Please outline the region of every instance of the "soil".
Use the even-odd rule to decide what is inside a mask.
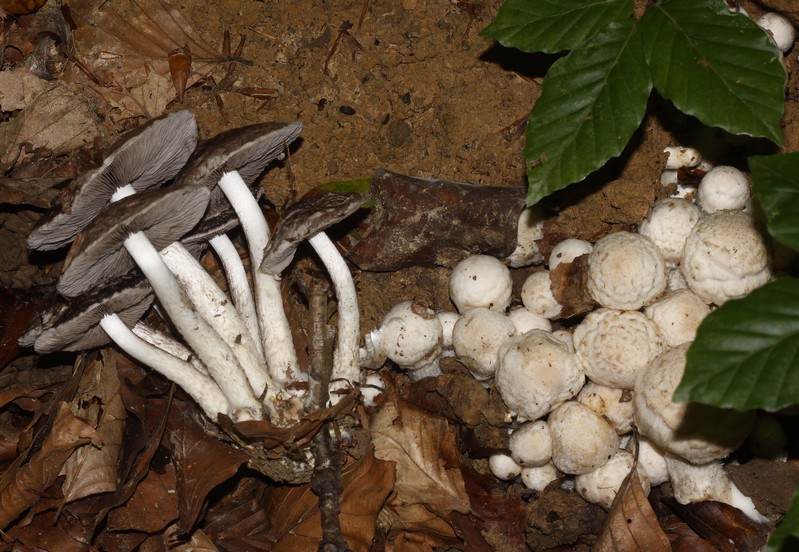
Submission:
[[[501,1],[367,0],[352,3],[339,0],[299,0],[292,2],[224,0],[205,1],[183,0],[172,4],[201,36],[221,51],[224,30],[247,38],[241,56],[253,64],[236,67],[235,87],[275,88],[276,93],[266,102],[232,90],[215,94],[200,83],[187,89],[181,105],[195,113],[203,139],[227,129],[268,120],[300,120],[304,126],[302,138],[281,168],[270,171],[261,182],[267,201],[279,211],[315,187],[328,182],[368,177],[381,168],[409,176],[463,182],[492,187],[519,187],[525,185],[524,122],[541,91],[542,78],[555,56],[531,56],[508,50],[478,35],[496,14]],[[667,103],[654,97],[652,111],[623,155],[583,183],[544,201],[548,217],[540,247],[545,257],[553,245],[568,236],[594,240],[612,231],[634,229],[655,202],[670,191],[659,184],[666,145],[691,145],[707,140],[709,134],[688,118],[676,115]],[[410,266],[387,272],[357,271],[362,332],[375,328],[392,305],[405,300],[417,299],[436,309],[453,310],[447,293],[448,266]],[[24,206],[0,210],[0,285],[21,289],[54,281],[59,267],[51,256],[29,256],[23,240],[44,209]],[[565,544],[550,534],[553,515],[564,520],[569,539],[580,540],[580,532],[597,533],[606,514],[598,507],[570,504],[575,495],[551,491],[552,503],[532,502],[528,545],[537,550]],[[66,156],[78,168],[140,119],[120,119],[108,105],[96,104],[99,122],[94,144],[85,152]],[[795,52],[785,58],[790,75],[784,130],[787,150],[799,150],[799,74]],[[751,143],[733,142],[737,147],[725,150],[720,160],[742,167]],[[533,268],[514,269],[514,280],[520,283]],[[710,133],[711,143],[729,141],[722,133]],[[760,7],[743,2],[750,14],[758,14]],[[210,69],[219,79],[224,67]],[[12,177],[25,173],[19,165]],[[180,108],[176,100],[166,110]]]

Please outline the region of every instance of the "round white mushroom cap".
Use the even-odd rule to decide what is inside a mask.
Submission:
[[[450,312],[442,312],[437,312],[437,316],[442,326],[442,344],[444,349],[452,349],[453,346],[452,341],[452,335],[455,323],[456,323],[460,316],[458,313]]]
[[[566,346],[568,351],[572,353],[575,353],[574,341],[572,332],[566,329],[560,329],[552,331],[552,336],[557,340]]]
[[[517,246],[507,259],[511,267],[521,267],[543,262],[543,257],[537,243],[543,238],[543,225],[545,217],[543,210],[537,207],[528,207],[523,210],[519,216],[517,230]]]
[[[442,350],[442,325],[433,310],[419,303],[407,301],[396,305],[387,313],[378,329],[374,330],[365,336],[365,349],[373,361],[366,364],[376,367],[381,365],[386,357],[399,366],[411,371],[427,368],[432,364],[437,362]]]
[[[524,467],[537,467],[545,465],[552,459],[552,443],[548,425],[542,419],[534,422],[526,422],[511,433],[509,444],[511,455],[515,462]]]
[[[489,457],[489,468],[494,476],[502,480],[510,480],[520,475],[522,467],[518,464],[507,454],[494,454]]]
[[[500,349],[499,356],[500,363],[497,370],[495,383],[508,409],[523,419],[536,420],[554,408],[574,396],[581,389],[585,378],[578,358],[548,332],[541,330],[532,330],[526,334],[514,337],[505,342]]]
[[[618,450],[607,463],[591,472],[575,476],[575,487],[579,495],[587,501],[601,506],[609,510],[622,483],[634,466],[634,456],[625,450]],[[638,469],[639,477],[644,492],[648,495],[650,488],[650,482]]]
[[[601,238],[595,245],[588,259],[588,269],[587,288],[592,297],[602,306],[622,310],[636,310],[654,300],[666,287],[666,268],[664,259],[652,240],[642,235],[628,232],[616,232]]]
[[[605,308],[601,308],[588,314],[583,321],[575,328],[573,333],[576,352],[588,377],[594,382],[611,387],[632,389],[639,371],[664,350],[663,341],[654,322],[638,311],[619,311]]]
[[[454,351],[458,357],[476,379],[485,380],[492,378],[497,370],[498,362],[498,352],[502,344],[510,337],[515,334],[515,327],[508,317],[500,312],[481,307],[469,310],[459,318],[454,327],[452,338]]]
[[[508,314],[508,318],[515,327],[517,336],[523,334],[534,329],[539,329],[551,332],[552,326],[549,320],[531,312],[526,308],[522,306],[511,310]]]
[[[697,192],[697,201],[703,211],[710,213],[722,210],[743,210],[747,205],[751,197],[749,182],[746,176],[736,168],[729,166],[716,166],[706,173],[699,184]]]
[[[694,148],[675,146],[664,148],[664,151],[668,156],[665,166],[665,170],[673,170],[683,168],[688,168],[697,166],[701,160],[701,154]]]
[[[550,271],[554,270],[559,264],[572,262],[576,258],[589,253],[593,250],[593,245],[588,241],[575,238],[568,238],[555,245],[552,250],[549,257],[548,263]]]
[[[780,14],[772,12],[768,12],[759,17],[756,21],[757,25],[764,29],[770,35],[777,47],[781,52],[786,53],[792,48],[796,38],[796,32],[792,23],[785,17]]]
[[[710,307],[698,296],[688,289],[681,289],[664,295],[654,303],[645,308],[644,312],[657,326],[660,334],[667,347],[675,347],[683,343],[690,342],[694,340],[698,328],[703,319],[711,312]]]
[[[700,211],[698,207],[688,200],[679,198],[667,198],[656,202],[650,214],[641,224],[639,228],[639,233],[651,239],[657,247],[666,262],[672,264],[678,263],[681,259],[686,239],[692,229],[700,219]]]
[[[609,424],[584,405],[576,401],[568,401],[552,411],[548,418],[553,447],[553,463],[562,473],[577,475],[591,472],[608,462],[619,447],[619,437]]]
[[[541,317],[548,319],[553,319],[559,317],[561,312],[562,306],[555,298],[551,289],[551,280],[549,271],[540,271],[534,273],[527,277],[522,287],[521,294],[521,299],[525,307],[531,312]]]
[[[686,354],[689,344],[684,344],[660,354],[639,373],[633,393],[635,423],[641,433],[666,452],[674,454],[694,463],[704,463],[725,457],[741,444],[749,433],[754,420],[754,412],[741,412],[695,403],[674,403],[671,398],[683,375],[686,362]]]
[[[639,435],[638,466],[639,472],[647,477],[653,487],[669,481],[669,476],[665,458],[665,453],[658,447],[645,437]]]
[[[767,245],[762,235],[755,226],[754,220],[743,212],[732,210],[724,210],[707,215],[694,227],[686,242],[681,265],[681,269],[689,288],[705,301],[721,305],[729,299],[741,297],[768,282],[771,277],[771,271]]]
[[[561,476],[557,469],[552,462],[550,462],[539,467],[524,467],[521,472],[521,480],[525,487],[534,491],[541,492],[553,481],[557,479]]]
[[[632,396],[629,390],[610,387],[588,381],[577,396],[577,400],[589,408],[612,425],[617,434],[623,435],[632,431],[633,415],[633,409]]]
[[[493,257],[485,255],[472,255],[458,263],[454,268],[450,276],[449,287],[450,298],[461,314],[471,309],[479,307],[489,308],[495,311],[504,312],[510,302],[512,290],[512,282],[509,269],[500,261]]]
[[[679,503],[684,504],[700,502],[711,500],[725,503],[739,509],[752,519],[762,524],[767,519],[759,513],[750,498],[744,495],[729,478],[721,463],[717,461],[696,465],[666,453],[666,462],[675,498]]]

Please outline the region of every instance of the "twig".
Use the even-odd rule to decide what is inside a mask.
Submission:
[[[343,491],[343,485],[341,481],[341,464],[326,423],[312,439],[312,449],[315,461],[315,465],[311,480],[311,488],[319,498],[319,506],[321,517],[322,539],[317,549],[321,552],[350,552],[348,547],[342,536],[339,516],[340,512],[340,498]],[[327,319],[327,306],[329,285],[322,280],[312,280],[308,296],[311,319],[311,327],[309,344],[311,361],[309,399],[309,410],[322,408],[328,400],[327,388],[333,366],[331,341],[329,337]]]

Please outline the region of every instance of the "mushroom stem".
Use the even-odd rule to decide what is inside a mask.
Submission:
[[[334,244],[324,232],[320,232],[310,238],[309,242],[319,257],[329,274],[336,293],[338,314],[338,323],[336,347],[334,352],[333,369],[331,377],[331,391],[360,383],[359,349],[358,344],[360,335],[358,306],[356,289],[352,275],[345,261]],[[331,393],[330,398],[331,403],[335,404],[340,397],[335,393]]]
[[[144,232],[134,232],[124,241],[124,246],[149,281],[161,304],[177,329],[208,369],[230,403],[232,417],[237,421],[262,418],[261,408],[243,371],[227,343],[196,313],[192,309],[185,298],[178,282]]]
[[[195,309],[230,347],[243,370],[256,396],[264,398],[264,403],[268,406],[274,405],[275,386],[257,353],[248,329],[227,297],[195,258],[178,242],[174,242],[162,250],[160,254],[166,265],[175,276],[182,289],[186,292]]]
[[[133,333],[138,337],[153,346],[172,356],[189,363],[199,372],[208,375],[208,370],[190,349],[175,339],[170,335],[157,330],[140,321],[132,329]]]
[[[129,196],[133,195],[138,192],[131,184],[127,184],[118,188],[117,188],[113,195],[111,196],[109,201],[112,203],[119,201]]]
[[[253,275],[258,315],[264,352],[270,374],[276,384],[284,388],[289,384],[307,379],[299,370],[290,328],[283,306],[279,277],[265,274],[257,270],[253,270]],[[269,240],[270,232],[260,207],[244,181],[235,170],[224,174],[218,184],[238,215],[248,242],[251,264],[254,268],[260,266],[263,256],[263,252]]]
[[[156,371],[184,389],[197,403],[209,418],[216,421],[219,412],[228,413],[230,406],[228,401],[217,384],[209,376],[198,371],[189,363],[174,356],[148,343],[132,332],[116,314],[105,315],[100,323],[101,327],[116,344],[127,354]]]
[[[264,360],[264,351],[259,328],[255,302],[246,272],[240,257],[233,243],[225,233],[212,238],[209,242],[221,261],[226,275],[231,297],[244,323],[248,329],[260,358]]]

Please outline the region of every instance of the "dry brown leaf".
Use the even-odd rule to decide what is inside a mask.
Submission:
[[[77,450],[67,461],[64,468],[66,478],[62,487],[65,503],[103,492],[112,492],[117,489],[118,465],[125,425],[126,413],[120,394],[120,384],[116,369],[116,353],[111,349],[106,349],[102,358],[91,363],[84,372],[76,398],[72,405],[73,413],[80,418],[91,420],[103,441],[102,448],[86,447]]]
[[[393,398],[386,401],[382,409],[372,419],[370,426],[376,458],[396,462],[396,478],[394,503],[401,505],[422,504],[438,515],[445,516],[454,510],[463,513],[470,513],[469,499],[460,469],[454,430],[445,418],[424,411],[400,399]]]
[[[151,469],[143,480],[138,484],[134,493],[124,504],[110,513],[108,520],[108,529],[112,531],[138,531],[156,534],[178,518],[178,498],[174,492],[176,481],[176,474],[173,466],[167,464],[162,470],[156,471]]]
[[[162,536],[163,542],[170,552],[218,552],[219,550],[205,533],[201,530],[194,531],[189,539],[184,542],[181,539],[180,544],[174,545],[175,539],[179,537],[180,533],[176,523],[167,528]]]
[[[740,510],[732,506],[723,503],[712,501],[681,505],[674,498],[663,500],[695,533],[702,537],[721,552],[754,552],[762,549],[768,539],[769,532],[767,527],[754,521]]]
[[[8,165],[16,159],[20,143],[29,143],[34,148],[42,147],[51,150],[56,157],[88,144],[100,133],[100,127],[86,97],[71,92],[62,83],[54,82],[24,109],[19,112],[10,120],[0,125],[0,165]]]
[[[60,194],[55,187],[59,184],[65,182],[65,178],[6,178],[0,177],[0,205],[29,206],[45,209],[49,208],[52,202]]]
[[[234,476],[241,465],[247,461],[247,455],[220,440],[205,433],[197,418],[196,410],[176,400],[170,410],[167,425],[167,433],[171,447],[171,458],[177,474],[177,489],[180,517],[179,528],[185,532],[190,531],[202,512],[207,495],[219,484]]]
[[[25,464],[11,466],[15,471],[13,481],[0,492],[0,528],[4,529],[22,513],[35,503],[46,489],[54,483],[67,459],[75,449],[90,443],[97,447],[102,445],[102,438],[91,426],[74,417],[66,403],[60,401],[55,408],[54,418],[40,449],[31,456]]]
[[[396,550],[415,550],[422,551],[431,550],[437,547],[457,547],[460,543],[453,528],[446,520],[429,510],[421,503],[407,505],[390,503],[386,509],[390,512],[391,526],[389,530],[388,539],[393,545]]]
[[[36,97],[42,93],[49,87],[49,82],[35,75],[26,67],[19,67],[10,70],[0,71],[0,111],[12,112],[23,109],[33,102]]]
[[[195,32],[177,9],[167,6],[159,0],[128,0],[109,2],[98,0],[71,0],[69,4],[72,16],[78,26],[73,35],[77,58],[88,67],[99,84],[93,84],[96,91],[121,111],[112,115],[121,119],[138,116],[155,117],[161,114],[164,106],[176,98],[177,93],[171,81],[169,53],[187,47],[193,54],[193,73],[188,76],[188,86],[197,81],[201,74],[210,70],[210,60],[219,56],[199,34]]]
[[[602,531],[593,550],[597,552],[671,552],[670,541],[663,531],[642,487],[637,472],[635,465],[620,487],[614,500]]]
[[[341,512],[340,516],[342,535],[353,551],[369,551],[374,534],[377,516],[394,484],[393,464],[378,460],[370,451],[358,461],[344,468],[342,475],[343,491],[341,497]],[[317,498],[310,489],[310,484],[297,487],[285,487],[275,490],[270,496],[266,512],[267,518],[273,521],[269,532],[275,542],[272,551],[292,552],[298,550],[316,550],[321,538],[321,524]]]

